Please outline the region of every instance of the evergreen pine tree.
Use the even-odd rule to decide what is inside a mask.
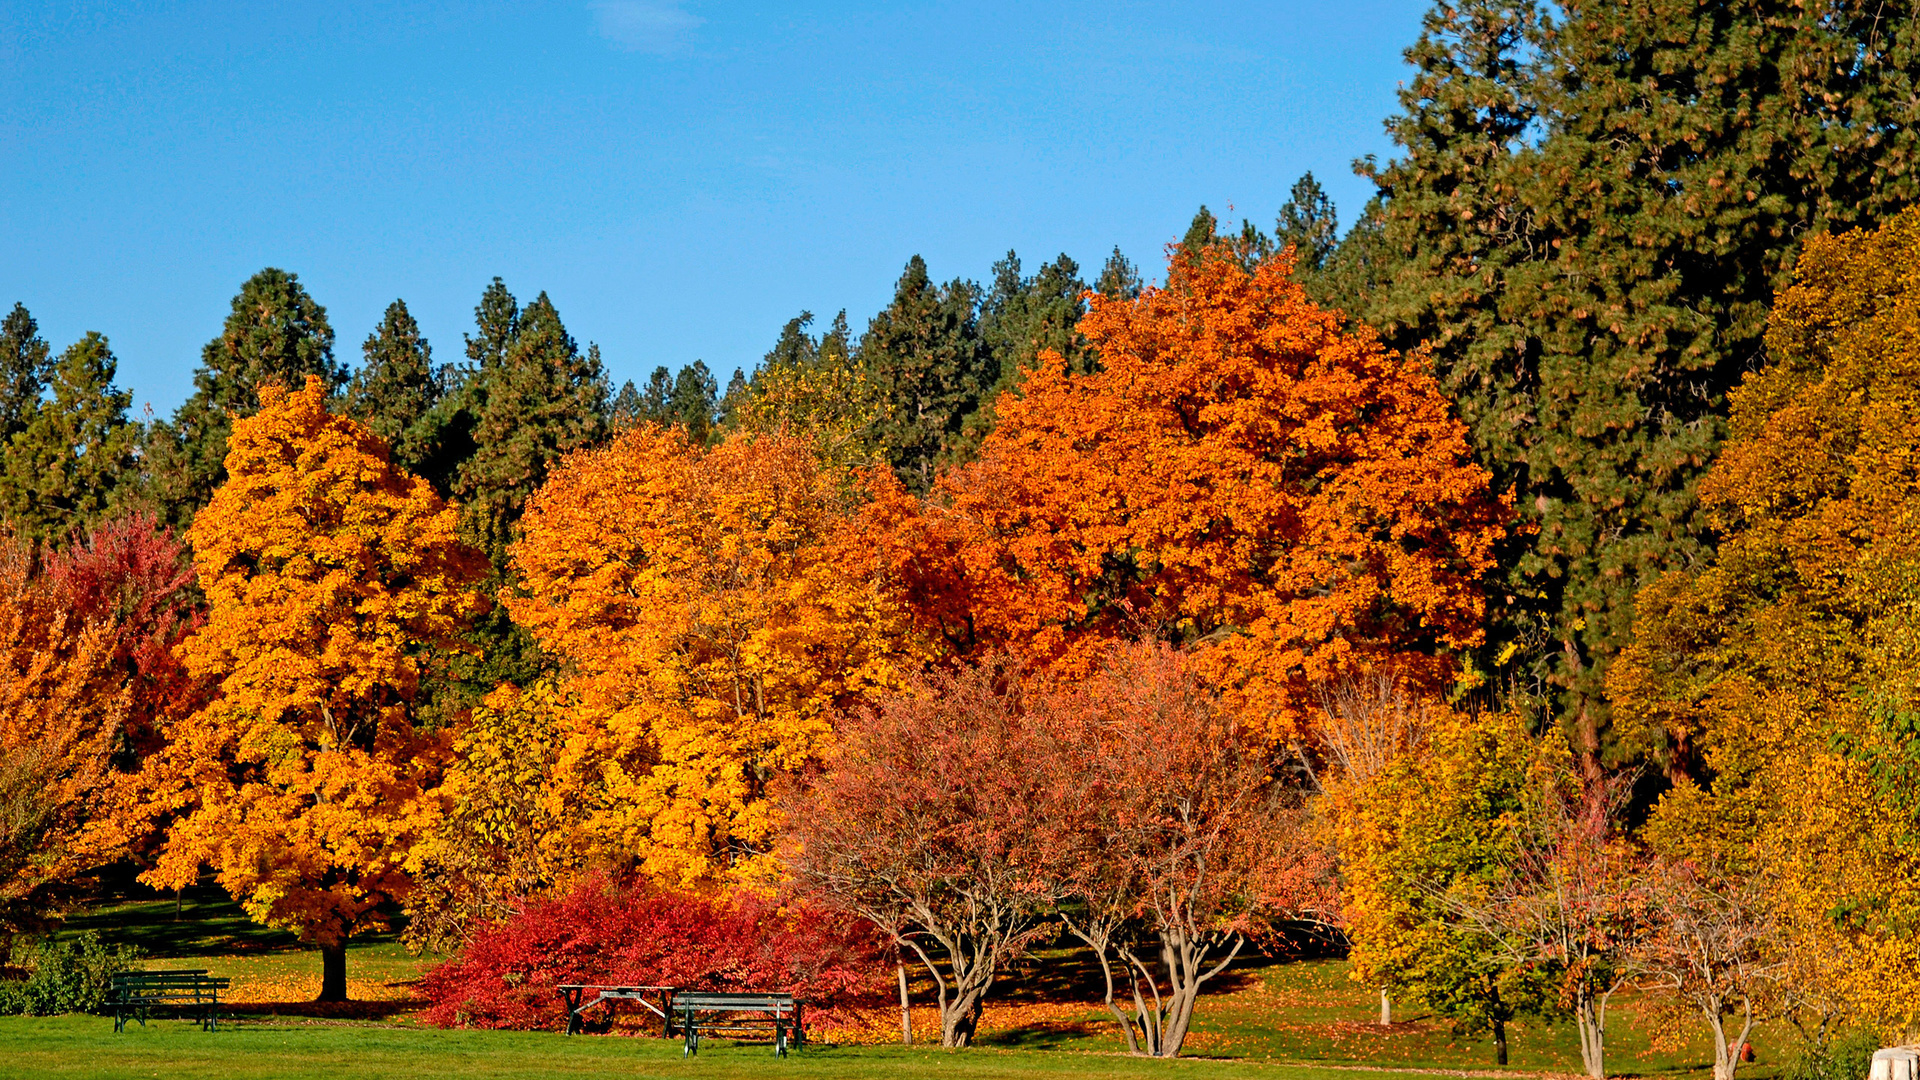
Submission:
[[[267,267],[246,281],[233,301],[221,335],[203,347],[201,367],[194,374],[195,391],[176,412],[172,421],[152,424],[144,451],[158,511],[175,525],[188,522],[225,478],[224,461],[231,421],[258,411],[258,388],[269,383],[299,388],[309,374],[319,376],[332,393],[346,383],[346,370],[332,359],[333,334],[324,309],[308,295],[295,274]]]
[[[976,409],[998,379],[992,356],[981,340],[975,311],[979,286],[957,279],[942,286],[933,285],[923,259],[916,254],[907,264],[890,305],[874,316],[860,342],[858,360],[886,407],[872,440],[911,491],[927,491],[937,467],[950,459],[961,437],[966,417]]]
[[[642,418],[657,424],[666,425],[674,422],[673,402],[674,380],[672,371],[666,366],[657,366],[650,376],[643,397]]]
[[[30,423],[44,393],[52,366],[49,346],[39,335],[37,324],[25,306],[17,302],[6,317],[0,321],[0,446]]]
[[[104,336],[91,332],[64,351],[53,367],[50,381],[51,399],[37,406],[27,427],[11,436],[0,481],[0,498],[6,518],[18,531],[41,541],[58,544],[102,519],[115,504],[124,480],[131,479],[139,430],[126,416],[133,395],[113,386],[118,366]]]
[[[1111,299],[1130,301],[1139,297],[1143,288],[1143,280],[1136,267],[1122,253],[1117,244],[1104,264],[1100,275],[1095,285],[1095,290]]]
[[[1390,128],[1403,156],[1374,174],[1383,196],[1380,247],[1392,265],[1366,314],[1400,346],[1427,344],[1483,460],[1516,495],[1528,528],[1515,537],[1498,657],[1510,643],[1531,667],[1506,673],[1515,683],[1545,682],[1590,771],[1600,768],[1610,745],[1603,672],[1630,633],[1635,591],[1654,576],[1698,556],[1707,526],[1696,501],[1696,482],[1718,448],[1727,389],[1759,359],[1766,308],[1804,233],[1873,224],[1920,195],[1913,164],[1920,155],[1920,108],[1911,89],[1920,73],[1920,24],[1884,18],[1875,0],[1843,0],[1811,6],[1783,0],[1707,5],[1563,3],[1551,33],[1535,4],[1478,0],[1437,5],[1410,57],[1418,71]]]
[[[698,445],[711,441],[717,416],[719,388],[716,380],[702,360],[696,360],[692,364],[682,367],[675,380],[669,404],[669,411],[673,421],[683,427],[692,441]]]
[[[607,382],[595,349],[583,358],[545,293],[518,312],[512,298],[497,278],[476,310],[480,334],[468,339],[468,354],[478,365],[470,378],[467,408],[471,410],[473,453],[456,468],[452,488],[463,504],[466,530],[475,546],[488,553],[498,571],[505,571],[508,547],[526,502],[562,456],[602,439],[607,430]]]
[[[445,484],[446,476],[435,476],[441,441],[439,428],[445,414],[437,409],[445,390],[445,374],[432,365],[430,347],[401,299],[390,304],[379,326],[363,343],[364,363],[347,388],[347,412],[390,445],[394,462],[408,471]]]
[[[646,407],[645,402],[632,380],[625,380],[610,409],[611,423],[614,428],[627,428],[641,421],[645,416]]]
[[[1337,217],[1334,205],[1309,170],[1293,185],[1288,202],[1279,211],[1274,240],[1280,246],[1293,245],[1296,255],[1296,277],[1305,278],[1321,272],[1338,241]]]
[[[1016,390],[1041,353],[1049,350],[1061,354],[1076,373],[1084,373],[1091,368],[1091,355],[1075,329],[1086,308],[1081,296],[1087,289],[1076,262],[1063,253],[1030,277],[1022,276],[1020,259],[1013,250],[993,266],[994,282],[981,306],[979,319],[980,337],[989,354],[997,379],[965,422],[962,434],[949,458],[956,461],[971,457],[994,423],[994,403],[1003,392]]]

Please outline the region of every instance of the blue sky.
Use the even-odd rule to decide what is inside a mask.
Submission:
[[[1175,4],[1081,3],[770,4],[656,0],[440,5],[5,2],[0,5],[0,303],[26,302],[57,349],[91,329],[107,333],[138,401],[166,413],[191,391],[191,372],[245,277],[268,264],[295,271],[330,314],[338,357],[352,363],[387,302],[404,297],[444,362],[458,359],[479,291],[497,273],[524,301],[546,289],[580,343],[599,342],[615,383],[702,358],[721,375],[758,360],[792,314],[847,309],[857,331],[886,300],[906,258],[921,252],[936,276],[982,278],[1009,247],[1031,268],[1064,250],[1091,276],[1116,243],[1152,278],[1199,203],[1270,225],[1293,180],[1311,168],[1349,221],[1369,192],[1348,168],[1353,157],[1392,150],[1383,133],[1424,0]]]

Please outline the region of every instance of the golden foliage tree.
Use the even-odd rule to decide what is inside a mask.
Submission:
[[[1625,731],[1666,765],[1674,783],[1646,830],[1651,842],[1715,893],[1758,877],[1768,881],[1780,932],[1769,939],[1790,944],[1787,1009],[1817,1012],[1815,1031],[1838,1019],[1869,1023],[1896,1035],[1920,1028],[1920,1009],[1901,986],[1920,959],[1911,928],[1920,913],[1920,844],[1915,843],[1920,786],[1920,530],[1920,212],[1907,211],[1878,230],[1810,238],[1791,285],[1778,296],[1767,337],[1769,365],[1748,377],[1733,397],[1729,440],[1700,490],[1723,540],[1713,560],[1670,575],[1640,592],[1635,641],[1609,675],[1609,689]]]
[[[457,540],[458,509],[390,462],[386,445],[354,421],[328,413],[324,383],[310,378],[303,390],[264,388],[258,415],[235,421],[225,463],[227,478],[188,533],[208,607],[206,622],[179,647],[189,672],[218,683],[212,703],[168,727],[166,749],[152,765],[153,782],[178,812],[157,865],[142,878],[159,887],[179,887],[208,865],[255,920],[294,931],[323,950],[322,1001],[345,999],[345,940],[382,921],[377,905],[407,892],[403,860],[430,804],[420,796],[445,757],[445,737],[415,728],[412,714],[425,648],[451,648],[480,603],[470,587],[484,571],[484,560]]]
[[[1317,706],[1317,685],[1376,668],[1429,685],[1449,673],[1442,651],[1478,642],[1484,606],[1478,579],[1490,567],[1503,513],[1422,356],[1397,354],[1306,299],[1284,254],[1247,267],[1225,246],[1173,254],[1167,285],[1130,300],[1093,296],[1079,330],[1100,358],[1098,371],[1076,375],[1058,354],[1046,353],[1018,390],[994,405],[999,420],[976,461],[945,477],[929,502],[916,501],[880,476],[869,517],[874,549],[931,638],[963,651],[983,644],[1071,672],[1089,671],[1107,642],[1148,633],[1200,647],[1195,657],[1275,734],[1300,734]]]
[[[531,503],[512,557],[523,586],[504,600],[514,617],[573,672],[566,687],[578,703],[556,766],[556,782],[585,817],[600,854],[615,859],[637,856],[645,874],[682,886],[726,877],[749,882],[774,871],[769,852],[779,827],[779,812],[766,797],[769,781],[808,762],[830,732],[830,716],[873,688],[892,682],[905,630],[877,587],[849,568],[842,486],[821,471],[807,440],[784,434],[736,434],[710,448],[693,445],[683,432],[641,424],[622,433],[608,446],[571,455]]]

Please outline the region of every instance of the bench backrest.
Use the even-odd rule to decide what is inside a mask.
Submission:
[[[773,1010],[790,1011],[796,1004],[792,994],[775,992],[721,993],[681,992],[674,995],[672,1005],[676,1009],[719,1010]]]
[[[115,972],[111,974],[110,978],[113,983],[186,980],[209,975],[207,969],[168,969],[164,970]]]

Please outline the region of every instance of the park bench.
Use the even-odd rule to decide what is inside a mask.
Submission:
[[[197,1019],[204,1031],[216,1030],[219,992],[229,988],[230,978],[209,976],[206,969],[176,969],[170,970],[117,972],[111,975],[107,1005],[113,1010],[115,1033],[122,1032],[128,1019],[136,1019],[143,1027],[155,1008],[171,1008],[186,1018]]]
[[[567,1034],[584,1033],[587,1029],[584,1013],[595,1006],[605,1003],[611,1012],[613,1001],[634,1000],[662,1019],[662,1037],[671,1037],[673,1033],[669,1000],[674,988],[666,986],[608,985],[596,984],[561,984],[555,988],[562,995],[567,1011]]]
[[[804,1041],[801,1006],[791,994],[770,992],[724,993],[681,991],[671,996],[671,1012],[678,1021],[685,1038],[684,1056],[696,1055],[701,1034],[724,1035],[739,1038],[771,1034],[775,1056],[786,1056],[789,1043],[797,1049]]]

